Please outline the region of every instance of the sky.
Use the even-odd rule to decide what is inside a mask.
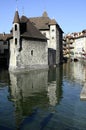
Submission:
[[[52,19],[54,18],[57,22],[61,28],[63,30],[64,34],[75,32],[80,32],[85,29],[86,29],[86,0],[4,0],[0,1],[0,33],[6,32],[4,33],[10,33],[10,31],[12,27],[12,25],[16,8],[18,9],[19,14],[20,18],[23,14],[29,18],[30,17],[38,17],[42,16],[42,15],[45,10],[47,12],[49,17]]]

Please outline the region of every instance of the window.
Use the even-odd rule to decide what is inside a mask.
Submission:
[[[17,38],[15,38],[15,45],[17,45]]]
[[[17,25],[15,23],[15,31],[17,31]]]
[[[7,45],[7,42],[5,41],[2,43],[5,45]]]
[[[33,57],[33,50],[31,50],[31,54]]]
[[[46,33],[43,33],[44,36],[46,36]]]
[[[54,37],[51,38],[54,39]]]
[[[54,29],[52,29],[52,32],[54,32]]]

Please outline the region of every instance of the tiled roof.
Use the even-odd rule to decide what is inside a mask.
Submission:
[[[47,38],[42,34],[41,33],[31,22],[27,17],[23,16],[22,15],[20,22],[20,23],[24,24],[22,23],[26,23],[26,31],[21,34],[22,37],[31,38],[45,40],[47,40]],[[21,25],[21,27],[22,27],[22,26]]]
[[[50,20],[49,25],[56,25],[57,23],[55,19],[51,19],[51,22]]]
[[[69,34],[66,35],[65,38],[72,39],[77,39],[81,38],[86,37],[86,30],[81,31],[83,32],[76,32]]]
[[[48,15],[46,11],[45,10],[42,16],[44,17],[48,17]]]
[[[47,30],[48,29],[49,31],[49,26],[50,18],[48,17],[32,17],[34,18],[29,18],[29,19],[33,24],[34,25],[40,30],[43,29],[41,30],[45,29]]]
[[[32,38],[36,39],[45,40],[47,41],[47,38],[38,30],[44,29],[45,30],[49,30],[49,26],[52,24],[54,24],[58,26],[60,28],[59,26],[54,19],[50,19],[45,11],[42,16],[42,17],[27,18],[26,16],[22,16],[20,19],[19,16],[18,11],[16,11],[15,14],[13,23],[19,23],[20,24],[21,36],[25,38]]]
[[[22,16],[20,19],[19,16],[18,11],[15,12],[14,22],[12,23],[19,23],[20,25],[20,36],[24,38],[35,39],[47,41],[47,38],[42,34],[41,33],[32,23],[26,16]],[[12,38],[13,38],[13,34],[12,33],[13,33],[13,29],[12,28],[12,32],[10,36],[9,39]]]
[[[19,23],[20,22],[19,17],[18,11],[16,11],[15,14],[13,23]]]
[[[28,22],[28,18],[27,17],[23,15],[20,19],[20,22],[23,23],[24,23]]]
[[[5,41],[12,36],[11,34],[7,34],[3,33],[4,34],[0,34],[0,41]]]
[[[29,19],[33,24],[34,25],[40,30],[49,30],[50,28],[49,29],[50,25],[55,25],[63,32],[59,25],[58,24],[55,19],[50,19],[45,11],[41,17],[37,17],[29,18]]]
[[[49,26],[52,21],[48,16],[47,12],[45,10],[43,14],[41,17],[33,17],[28,19],[40,30],[44,30],[42,29],[46,30],[49,30]],[[56,23],[55,22],[55,24],[56,24]]]
[[[86,33],[86,29],[85,29],[81,31],[83,32],[81,33]]]

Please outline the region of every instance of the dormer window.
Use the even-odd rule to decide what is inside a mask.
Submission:
[[[20,23],[20,32],[21,34],[27,31],[27,23]]]
[[[17,31],[17,25],[15,23],[15,31]]]

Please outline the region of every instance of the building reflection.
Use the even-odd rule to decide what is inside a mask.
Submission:
[[[59,68],[54,68],[49,70],[37,71],[31,71],[33,72],[18,74],[20,73],[15,74],[11,73],[9,74],[10,78],[10,84],[9,89],[10,93],[10,97],[9,99],[14,102],[15,108],[16,126],[19,126],[23,119],[24,118],[28,116],[28,117],[33,114],[33,111],[35,111],[35,115],[38,112],[34,110],[38,109],[40,109],[44,110],[49,108],[49,106],[53,106],[52,107],[58,104],[59,103],[62,96],[62,68],[57,67]]]
[[[59,103],[60,100],[62,95],[62,85],[63,73],[62,69],[63,71],[62,66],[58,66],[57,68],[53,68],[49,70],[48,77],[48,92],[49,102],[51,106],[54,106]]]
[[[63,66],[62,65],[60,66],[56,69],[56,76],[57,74],[56,81],[56,94],[58,98],[57,97],[58,101],[57,99],[58,104],[59,104],[63,94],[62,84],[63,82]]]
[[[74,62],[70,63],[71,62],[68,63],[63,65],[63,74],[66,79],[68,77],[69,80],[78,82],[79,83],[84,83],[86,80],[86,65],[85,65],[80,62]]]
[[[86,65],[85,65],[81,63],[77,62],[78,63],[74,63],[73,68],[74,75],[73,75],[75,79],[77,76],[77,80],[84,82],[86,82]]]
[[[0,82],[1,86],[4,85],[5,87],[6,83],[8,86],[9,82],[9,75],[8,71],[4,69],[0,69]]]
[[[10,100],[14,102],[15,106],[16,123],[16,124],[18,127],[23,118],[32,114],[33,110],[39,107],[43,109],[45,109],[48,105],[47,88],[48,75],[48,71],[47,70],[45,71],[33,71],[28,73],[22,74],[14,74],[10,73]]]

